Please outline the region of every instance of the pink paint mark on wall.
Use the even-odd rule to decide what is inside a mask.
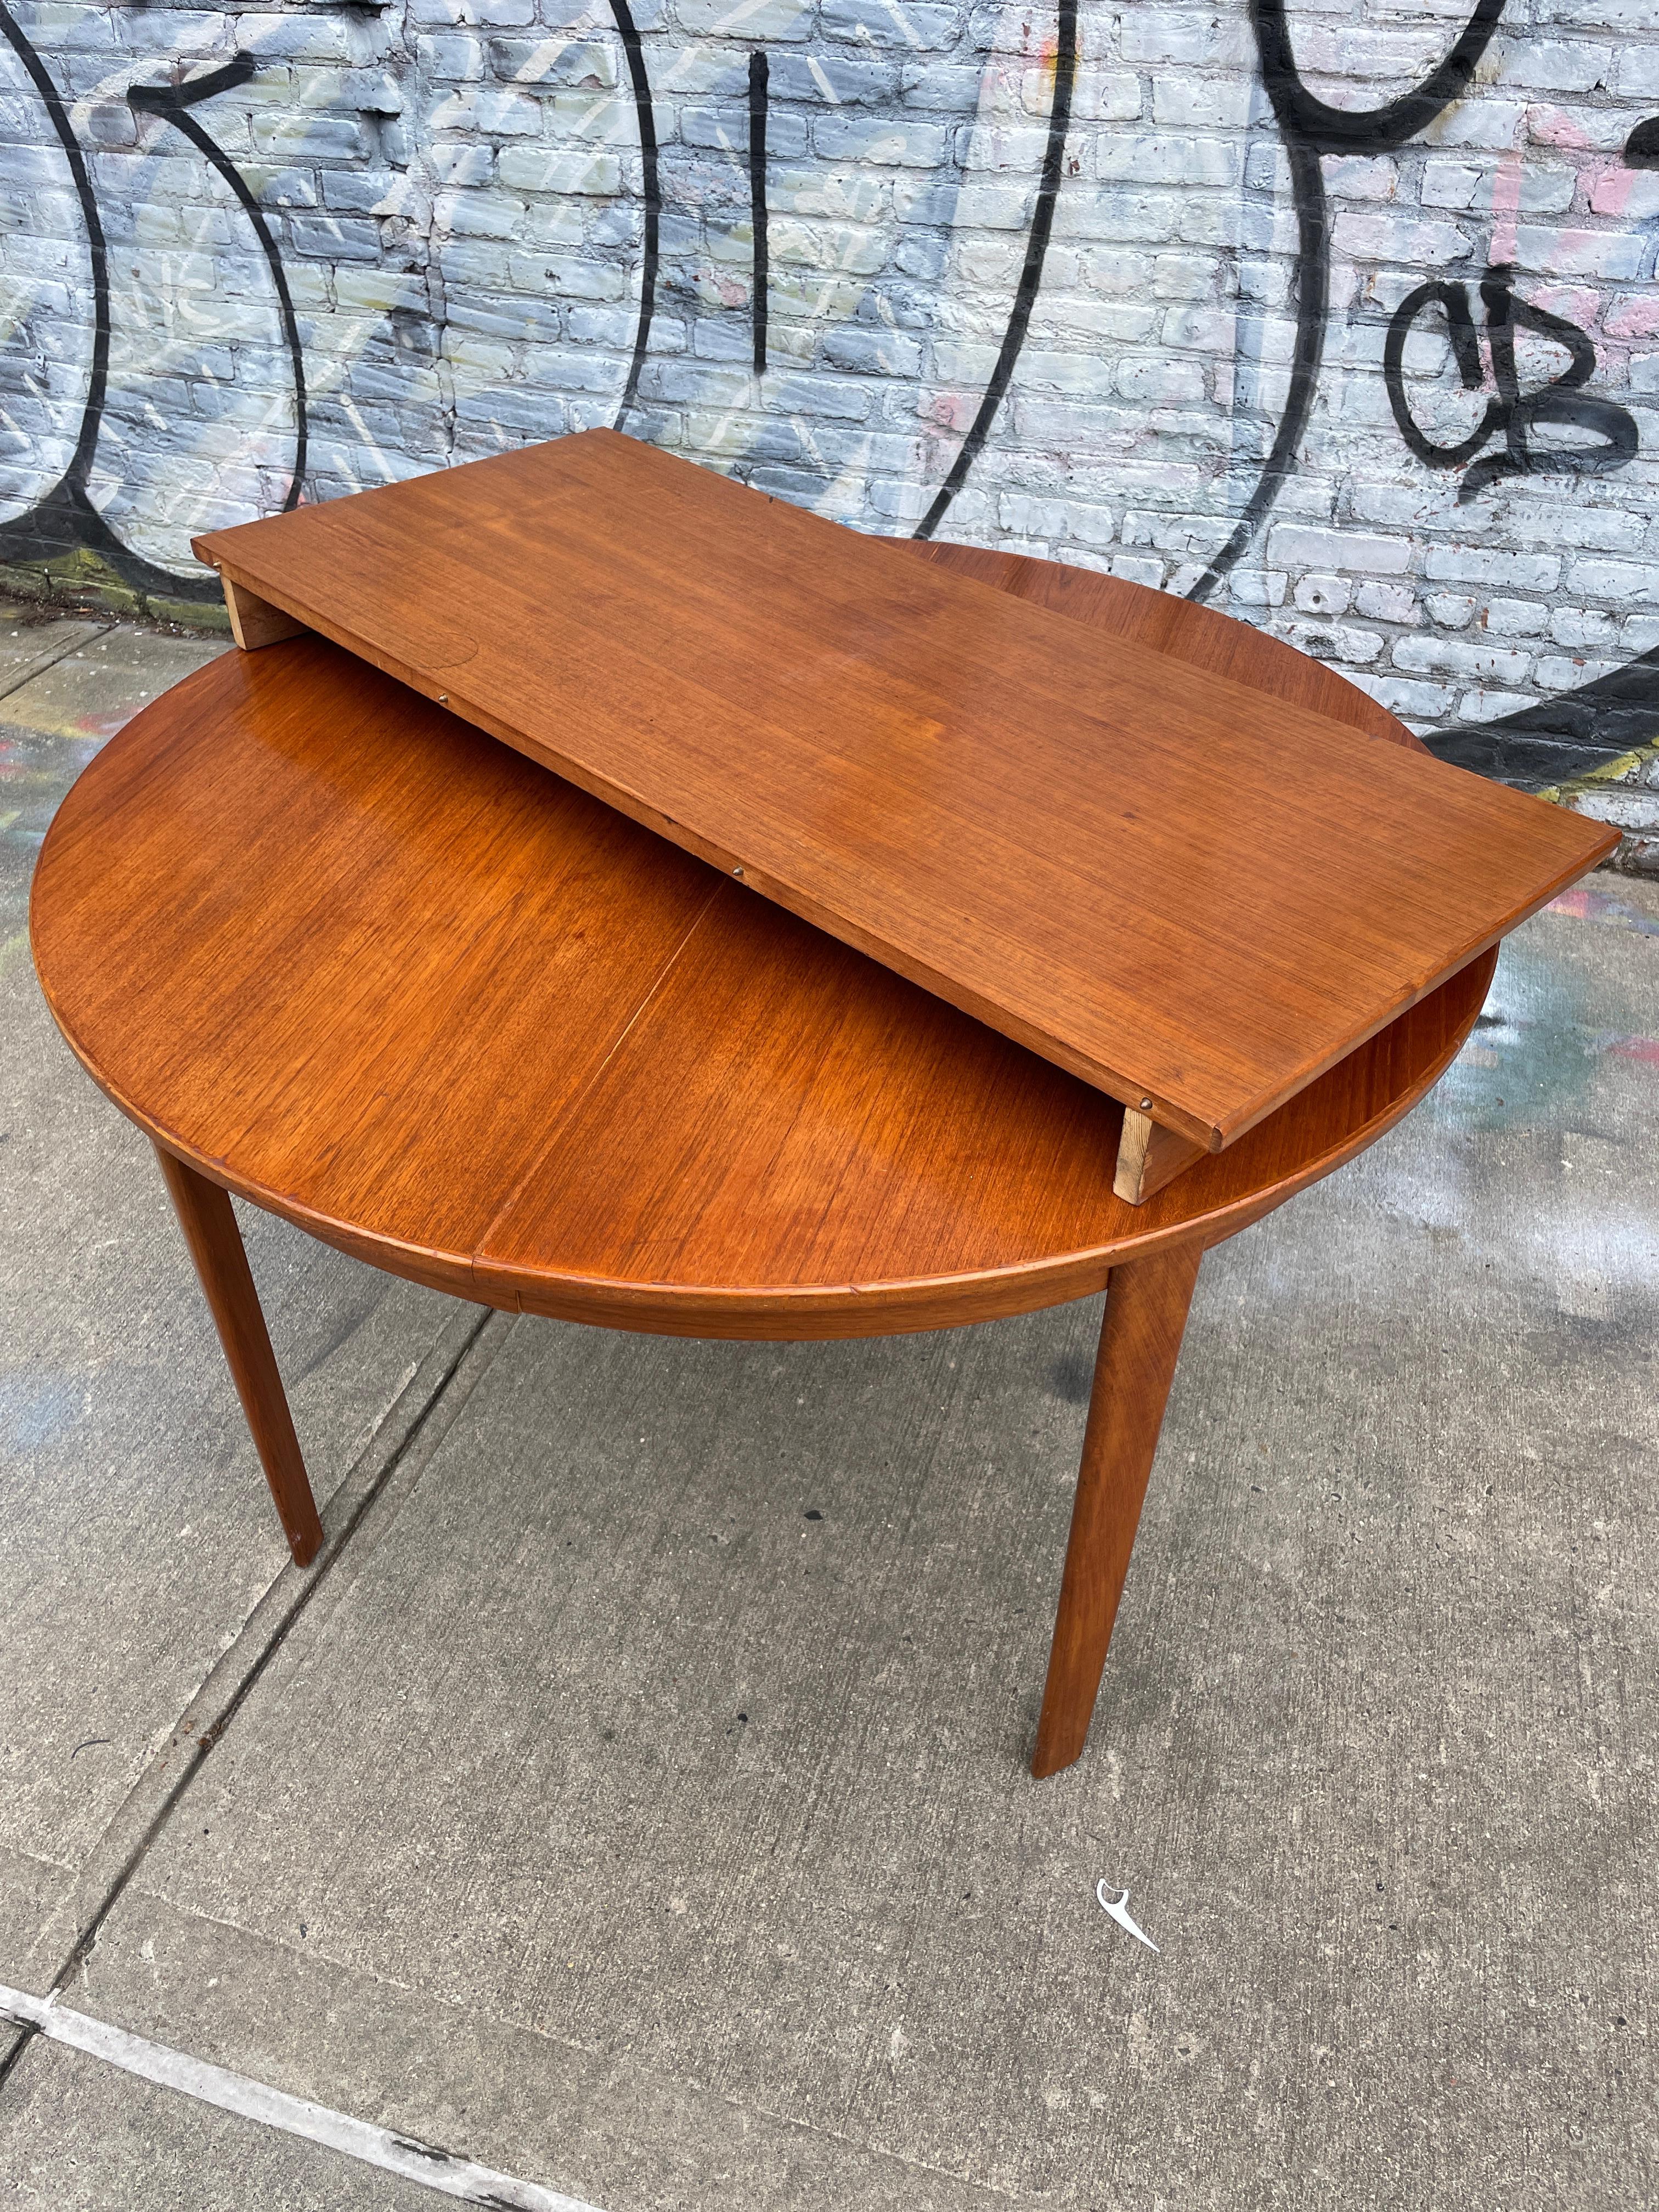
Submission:
[[[1609,313],[1603,327],[1609,337],[1630,339],[1642,338],[1659,333],[1659,296],[1627,301]]]
[[[1588,137],[1583,125],[1571,116],[1555,107],[1540,105],[1528,109],[1523,125],[1534,143],[1582,151],[1588,147]]]
[[[1607,1048],[1609,1054],[1659,1068],[1659,1038],[1628,1036],[1619,1038],[1610,1042]]]
[[[1626,214],[1637,174],[1620,161],[1605,165],[1594,177],[1590,185],[1589,198],[1592,211],[1601,215],[1623,216]]]
[[[1604,234],[1583,228],[1565,228],[1558,233],[1545,256],[1545,274],[1555,269],[1570,269],[1574,262],[1594,252],[1604,241]]]
[[[1532,303],[1588,331],[1595,328],[1601,307],[1601,295],[1586,287],[1548,286],[1531,295]]]
[[[930,401],[925,411],[928,419],[945,428],[966,434],[977,412],[978,400],[977,395],[957,392],[938,395]]]
[[[1489,259],[1492,264],[1512,264],[1518,259],[1517,222],[1522,183],[1523,157],[1517,144],[1503,155],[1493,181],[1492,220]]]

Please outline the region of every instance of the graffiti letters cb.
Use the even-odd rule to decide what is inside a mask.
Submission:
[[[1465,391],[1480,392],[1486,384],[1470,287],[1443,280],[1427,281],[1406,295],[1390,320],[1384,350],[1384,376],[1390,404],[1403,440],[1414,455],[1431,467],[1453,469],[1469,465],[1457,493],[1458,504],[1466,503],[1505,476],[1531,474],[1602,475],[1626,466],[1638,449],[1637,424],[1623,407],[1583,391],[1595,367],[1595,350],[1589,336],[1571,321],[1521,299],[1513,289],[1514,268],[1502,264],[1489,268],[1479,288],[1493,387],[1480,421],[1468,436],[1452,445],[1428,438],[1413,417],[1405,386],[1403,362],[1406,342],[1419,319],[1437,306],[1445,315],[1453,356]],[[1565,348],[1569,367],[1543,386],[1522,393],[1516,364],[1515,334],[1516,327],[1531,331]],[[1537,443],[1538,431],[1565,428],[1587,434],[1590,443]],[[1498,449],[1482,453],[1495,440]]]

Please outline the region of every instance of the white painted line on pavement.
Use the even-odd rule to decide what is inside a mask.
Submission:
[[[374,2166],[453,2198],[505,2212],[597,2212],[597,2208],[553,2190],[495,2171],[417,2140],[298,2097],[103,2021],[71,2011],[51,1997],[42,1999],[0,1984],[0,2017],[167,2089]]]

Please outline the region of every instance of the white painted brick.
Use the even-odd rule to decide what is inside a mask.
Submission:
[[[1643,270],[1646,248],[1643,237],[1609,231],[1549,228],[1522,224],[1517,230],[1517,262],[1521,270],[1553,276],[1577,276],[1624,282],[1635,278]]]
[[[1213,600],[1279,629],[1419,721],[1512,713],[1659,644],[1659,289],[1650,267],[1659,184],[1620,159],[1631,125],[1659,109],[1659,22],[1644,0],[1512,0],[1480,87],[1399,151],[1324,156],[1334,238],[1323,368],[1312,421],[1268,523]],[[124,264],[212,308],[213,345],[192,331],[185,364],[162,343],[145,373],[151,414],[122,434],[150,469],[171,442],[223,507],[281,497],[280,471],[249,459],[240,408],[257,392],[283,398],[267,270],[245,220],[165,123],[134,117],[119,88],[172,63],[211,66],[234,39],[260,69],[204,116],[273,216],[317,373],[312,428],[319,490],[612,420],[632,346],[644,225],[643,169],[624,56],[606,12],[581,0],[413,0],[383,14],[258,1],[244,13],[43,3],[25,15],[89,147],[118,295]],[[986,390],[1019,280],[1053,100],[1053,13],[926,0],[680,0],[672,10],[640,0],[662,151],[661,274],[646,392],[629,428],[869,528],[914,527]],[[1257,78],[1245,9],[1146,3],[1084,12],[1064,178],[1024,353],[947,532],[1190,589],[1249,494],[1286,392],[1297,234],[1285,155]],[[1400,440],[1380,372],[1389,315],[1425,276],[1469,283],[1513,236],[1522,293],[1590,331],[1599,356],[1590,389],[1629,405],[1642,442],[1636,461],[1609,477],[1509,479],[1460,508],[1456,474],[1425,468]],[[56,452],[86,382],[82,216],[36,102],[0,86],[0,275],[18,320],[0,372],[14,437]],[[1376,106],[1430,72],[1467,16],[1467,0],[1437,0],[1398,19],[1353,0],[1305,0],[1295,15],[1297,56],[1321,96]],[[757,46],[770,55],[771,372],[752,376],[746,64]],[[1413,350],[1420,417],[1454,372],[1425,326]],[[1524,340],[1528,380],[1554,366]]]
[[[1072,113],[1073,125],[1095,121],[1123,121],[1139,118],[1143,112],[1142,82],[1138,75],[1126,72],[1091,71],[1085,74],[1074,89]],[[1053,94],[1053,71],[1048,67],[1025,71],[1021,86],[1021,105],[1025,114],[1046,118],[1050,111]]]
[[[1390,675],[1377,670],[1355,672],[1352,679],[1391,712],[1409,721],[1431,721],[1445,716],[1454,708],[1456,694],[1446,687]]]
[[[1196,350],[1231,356],[1237,340],[1237,317],[1230,312],[1183,306],[1168,310],[1163,318],[1162,336],[1164,344],[1173,349]]]
[[[1278,626],[1279,635],[1297,649],[1317,659],[1342,663],[1351,668],[1362,667],[1378,659],[1385,642],[1381,635],[1352,624],[1340,623],[1333,627],[1292,622]]]
[[[1608,508],[1563,507],[1531,509],[1517,505],[1512,513],[1510,531],[1519,542],[1547,535],[1552,540],[1571,546],[1620,553],[1635,553],[1642,549],[1648,527],[1647,515],[1641,512],[1621,512]],[[1616,485],[1617,477],[1608,481]]]
[[[1528,605],[1527,612],[1538,617],[1537,628],[1542,629],[1547,620],[1549,636],[1554,642],[1571,649],[1605,650],[1613,647],[1618,641],[1619,626],[1613,616],[1601,611],[1567,607],[1551,613],[1546,609]],[[1517,603],[1495,602],[1487,619],[1498,608]]]
[[[1418,23],[1407,29],[1340,21],[1312,22],[1297,40],[1297,61],[1304,72],[1339,77],[1362,85],[1368,80],[1388,82],[1390,92],[1396,83],[1415,82],[1426,76],[1444,53],[1444,36],[1437,25]]]
[[[1422,133],[1423,143],[1434,147],[1477,147],[1507,152],[1519,143],[1532,112],[1527,105],[1494,96],[1498,88],[1483,84],[1480,96],[1455,102]]]
[[[1389,159],[1358,156],[1342,156],[1327,160],[1323,165],[1327,188],[1334,198],[1385,200],[1395,198],[1400,174],[1396,164]],[[1425,204],[1446,203],[1431,203],[1425,190],[1421,196]],[[1450,204],[1463,205],[1465,201]]]
[[[819,154],[835,161],[866,162],[881,167],[935,168],[945,160],[950,143],[948,130],[939,125],[852,113],[815,116],[811,127],[812,143]]]
[[[1130,182],[1138,185],[1202,185],[1226,187],[1237,183],[1242,158],[1238,146],[1214,137],[1182,135],[1113,133],[1100,136],[1095,151],[1095,173],[1104,182]]]
[[[1068,509],[1070,535],[1085,545],[1097,550],[1111,544],[1117,534],[1116,520],[1109,510],[1099,507],[1073,504]]]
[[[1334,575],[1310,574],[1299,578],[1295,588],[1294,603],[1298,611],[1328,617],[1340,615],[1347,610],[1352,599],[1352,586],[1348,579]]]
[[[435,227],[441,234],[460,237],[477,237],[511,240],[519,235],[525,216],[525,202],[507,192],[476,188],[443,191],[436,198],[434,212]]]
[[[1139,343],[1153,339],[1159,329],[1159,312],[1154,306],[1134,306],[1116,301],[1073,298],[1052,302],[1053,319],[1059,328],[1081,340],[1115,339],[1126,343]],[[1102,376],[1107,373],[1103,361],[1099,365]]]
[[[1594,659],[1588,657],[1540,654],[1533,665],[1533,680],[1542,689],[1552,691],[1569,690],[1613,674],[1618,665],[1615,661]]]
[[[304,115],[297,113],[256,117],[252,125],[252,143],[262,155],[285,164],[299,164],[307,158],[363,161],[371,157],[374,143],[370,128],[356,116]]]
[[[1534,36],[1504,41],[1504,75],[1505,84],[1556,94],[1583,93],[1599,88],[1611,88],[1614,80],[1617,58],[1613,48],[1579,40],[1560,40]]]
[[[1123,398],[1146,405],[1172,406],[1203,404],[1206,391],[1201,367],[1197,362],[1174,361],[1162,356],[1144,360],[1128,359],[1118,366],[1114,386]],[[1100,389],[1099,365],[1086,361],[1075,388],[1083,391]]]
[[[1060,501],[1046,501],[1019,495],[1004,495],[998,502],[998,519],[1002,529],[1013,537],[1054,543],[1068,536],[1066,504]]]
[[[1125,62],[1144,64],[1222,64],[1242,70],[1250,52],[1249,33],[1242,16],[1198,10],[1139,6],[1125,11],[1121,20],[1121,51]]]
[[[1354,598],[1355,611],[1369,620],[1407,624],[1421,620],[1414,592],[1403,586],[1367,582],[1360,586]]]
[[[1171,191],[1141,191],[1127,186],[1109,186],[1085,198],[1076,195],[1060,203],[1054,226],[1060,237],[1093,239],[1127,244],[1160,241],[1176,238],[1185,202]]]
[[[957,9],[912,0],[902,9],[884,5],[882,0],[823,0],[817,21],[825,37],[867,46],[940,50],[951,46],[961,31],[961,15]],[[794,0],[759,0],[756,14],[757,0],[743,0],[732,9],[728,0],[677,0],[681,20],[689,23],[687,5],[727,9],[726,27],[748,41],[791,35],[805,38],[812,21],[810,12],[794,5]],[[758,17],[790,24],[788,32],[757,28]]]
[[[1363,535],[1349,532],[1279,523],[1268,532],[1268,558],[1273,566],[1291,568],[1313,568],[1334,573],[1404,574],[1411,565],[1412,548],[1407,539]]]
[[[1121,555],[1112,558],[1107,564],[1107,573],[1130,581],[1143,584],[1156,589],[1163,586],[1167,564],[1157,559]]]
[[[206,54],[223,38],[224,18],[216,13],[169,8],[141,10],[123,9],[111,17],[89,8],[46,6],[32,9],[27,25],[41,51],[50,53],[82,50],[109,51],[112,25],[118,31],[121,42],[135,52]]]
[[[1575,793],[1573,800],[1574,811],[1595,819],[1610,823],[1626,830],[1650,836],[1659,836],[1659,794],[1638,788],[1602,786]]]
[[[496,161],[496,173],[503,186],[532,192],[589,194],[603,198],[613,196],[622,186],[623,164],[615,155],[598,151],[568,149],[552,150],[544,146],[517,143],[502,149]]]
[[[1647,101],[1659,96],[1659,49],[1650,45],[1646,46],[1628,46],[1620,54],[1617,79],[1617,90],[1623,99]]]
[[[484,75],[487,59],[485,46],[481,39],[462,31],[421,34],[414,41],[416,61],[428,82],[456,83],[480,81]]]
[[[1393,665],[1410,674],[1480,678],[1512,687],[1525,681],[1531,669],[1531,657],[1523,652],[1425,635],[1413,635],[1395,640],[1392,651]]]
[[[1494,720],[1522,711],[1538,703],[1534,696],[1526,693],[1483,687],[1476,687],[1462,694],[1456,702],[1456,715],[1462,720],[1480,722]]]
[[[1338,213],[1333,224],[1333,243],[1338,254],[1357,260],[1383,260],[1432,272],[1451,263],[1462,261],[1474,251],[1472,234],[1449,222],[1432,222],[1404,211],[1383,213],[1342,212]]]
[[[1474,207],[1478,195],[1488,185],[1486,173],[1473,164],[1446,159],[1431,158],[1425,165],[1419,196],[1422,205],[1464,210]]]
[[[520,94],[498,88],[480,87],[458,90],[439,103],[432,114],[430,126],[434,131],[459,134],[476,131],[492,137],[534,137],[541,129],[541,110],[538,102]]]
[[[1659,585],[1659,568],[1593,557],[1572,560],[1566,572],[1567,588],[1576,595],[1626,605],[1639,599],[1652,599]]]
[[[1489,602],[1481,615],[1481,622],[1489,634],[1496,637],[1521,638],[1541,635],[1552,622],[1547,606],[1538,602],[1497,598]]]
[[[1226,579],[1227,594],[1236,605],[1245,608],[1277,607],[1284,603],[1288,582],[1287,575],[1282,572],[1235,568]]]
[[[1252,81],[1245,72],[1205,79],[1187,78],[1177,75],[1154,76],[1152,88],[1153,120],[1161,126],[1187,130],[1242,129],[1249,118],[1254,94]],[[1139,77],[1122,81],[1133,83],[1139,92]],[[1125,111],[1131,115],[1139,112],[1139,100],[1135,107]]]
[[[246,13],[234,19],[235,46],[259,59],[268,56],[290,60],[317,62],[348,62],[353,58],[349,25],[343,18],[307,11],[288,15]]]
[[[1563,564],[1558,555],[1453,545],[1431,545],[1426,554],[1423,569],[1431,580],[1506,585],[1545,592],[1553,592],[1560,583]]]

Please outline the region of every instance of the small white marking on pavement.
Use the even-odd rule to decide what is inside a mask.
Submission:
[[[385,2170],[443,2195],[504,2212],[597,2212],[597,2208],[561,2192],[495,2171],[403,2134],[316,2104],[112,2025],[70,2010],[50,1997],[43,1999],[0,1984],[0,2017],[155,2084]]]
[[[1128,1913],[1127,1908],[1130,1893],[1127,1888],[1123,1889],[1115,1902],[1109,1900],[1107,1893],[1109,1886],[1103,1877],[1097,1887],[1097,1900],[1109,1917],[1124,1929],[1157,1954],[1160,1948],[1143,1930]]]

